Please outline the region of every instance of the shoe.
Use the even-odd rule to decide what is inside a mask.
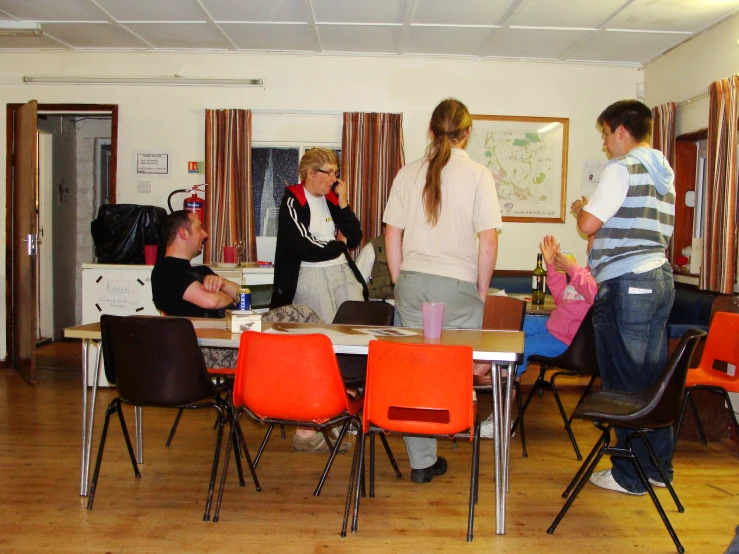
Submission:
[[[448,465],[446,459],[440,456],[438,456],[436,461],[432,466],[422,469],[412,469],[410,477],[412,482],[419,483],[427,483],[431,481],[434,476],[439,476],[446,473]]]
[[[294,452],[309,453],[330,453],[330,450],[326,441],[321,432],[316,434],[308,438],[303,438],[293,434],[292,447]],[[347,442],[343,442],[338,450],[339,454],[346,453],[351,446],[351,443]]]
[[[646,494],[646,491],[638,492],[633,492],[629,491],[616,482],[612,475],[612,468],[591,474],[589,481],[599,487],[605,489],[632,495],[642,496]]]
[[[495,437],[494,431],[493,416],[491,413],[480,425],[480,437],[487,439],[494,439]],[[515,431],[511,433],[511,437],[515,437],[516,434]]]
[[[654,486],[662,488],[666,488],[666,484],[663,481],[649,477],[648,479],[650,484]]]

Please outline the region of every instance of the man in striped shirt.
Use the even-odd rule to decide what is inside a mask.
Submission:
[[[580,231],[595,238],[589,259],[590,266],[599,288],[594,305],[594,318],[596,349],[604,390],[636,392],[646,389],[659,378],[668,358],[666,324],[674,299],[673,276],[664,252],[673,233],[675,196],[674,174],[662,153],[651,148],[652,114],[647,106],[637,100],[623,100],[610,105],[598,118],[604,146],[610,160],[591,199],[577,200],[572,206]],[[590,481],[600,487],[629,494],[644,495],[646,491],[629,459],[612,457],[613,468],[592,474]],[[671,427],[650,432],[648,438],[670,481],[673,475],[670,459],[673,438]],[[665,486],[642,441],[634,441],[633,448],[652,485]],[[617,447],[625,447],[628,430],[616,427]]]

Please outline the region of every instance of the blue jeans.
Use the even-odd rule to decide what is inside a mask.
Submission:
[[[671,268],[666,264],[661,267],[641,274],[629,273],[601,283],[595,300],[593,317],[596,351],[604,390],[638,392],[648,388],[659,378],[667,362],[668,350],[666,323],[674,300],[674,285]],[[671,481],[673,473],[670,457],[673,443],[672,427],[651,431],[647,437],[658,459]],[[631,492],[644,492],[645,488],[633,467],[631,459],[612,457],[612,474],[617,483]],[[661,481],[659,473],[649,457],[648,451],[642,440],[636,440],[632,445],[634,452],[648,477]],[[631,430],[615,427],[616,447],[626,448],[626,439]]]
[[[559,355],[566,350],[567,346],[566,344],[553,336],[546,328],[547,316],[526,315],[524,321],[524,325],[523,329],[525,334],[524,353],[524,360],[517,368],[517,376],[520,377],[527,367],[527,362],[528,356],[535,354],[550,357],[554,357]]]

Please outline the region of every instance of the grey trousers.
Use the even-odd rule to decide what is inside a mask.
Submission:
[[[396,312],[399,316],[402,327],[422,327],[421,303],[426,302],[444,302],[443,328],[454,329],[480,329],[482,325],[483,310],[484,305],[477,292],[477,284],[446,277],[414,272],[401,272],[395,285]],[[437,442],[435,438],[415,437],[404,437],[410,463],[411,469],[422,469],[434,465],[437,460]]]

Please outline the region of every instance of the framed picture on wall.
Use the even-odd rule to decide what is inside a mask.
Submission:
[[[554,222],[563,223],[565,219],[569,118],[559,118],[486,115],[472,115],[473,125],[467,150],[471,158],[490,169],[494,177],[503,221],[516,222]]]

